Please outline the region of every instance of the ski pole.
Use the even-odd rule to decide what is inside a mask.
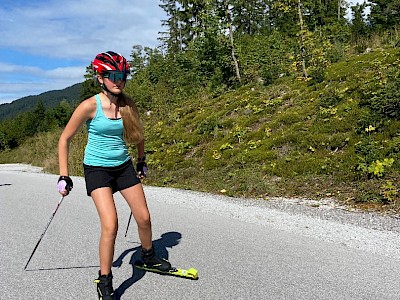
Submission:
[[[131,220],[132,216],[132,212],[131,211],[127,226],[125,234],[125,238],[127,235],[128,230]]]
[[[39,245],[49,226],[56,213],[62,202],[64,198],[64,196],[62,196],[59,201],[56,208],[52,214],[52,215],[47,224],[44,231],[43,232],[39,239],[39,240],[36,245],[25,266],[24,270],[26,270],[27,267],[30,261]]]

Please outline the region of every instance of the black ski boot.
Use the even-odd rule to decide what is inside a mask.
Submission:
[[[153,247],[149,250],[145,250],[147,249],[142,248],[142,259],[146,267],[151,269],[155,269],[163,272],[167,272],[171,269],[171,265],[167,260],[160,258],[155,255],[154,247]]]
[[[97,285],[97,289],[99,300],[115,300],[114,291],[113,287],[112,282],[113,277],[111,272],[107,275],[101,275],[99,271],[99,278],[94,281]]]

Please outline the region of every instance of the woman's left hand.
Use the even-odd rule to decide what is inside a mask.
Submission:
[[[142,179],[146,177],[147,176],[147,172],[148,168],[146,162],[142,161],[143,162],[138,162],[137,165],[137,173],[140,179]]]

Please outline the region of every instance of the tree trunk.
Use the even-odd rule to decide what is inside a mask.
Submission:
[[[229,30],[230,39],[231,47],[231,53],[235,68],[236,74],[236,76],[239,82],[241,83],[241,77],[240,73],[239,66],[235,53],[234,39],[233,34],[233,28],[231,18],[231,14],[228,8],[226,11],[226,12],[228,20]]]
[[[304,79],[307,79],[308,77],[305,61],[305,51],[304,42],[305,38],[304,31],[304,24],[302,15],[301,4],[301,0],[298,0],[298,12],[300,27],[300,47],[302,63],[302,71]]]

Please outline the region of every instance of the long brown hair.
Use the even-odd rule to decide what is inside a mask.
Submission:
[[[139,112],[137,107],[133,100],[125,94],[121,93],[118,97],[118,103],[121,116],[123,121],[124,131],[124,138],[127,143],[139,144],[144,138],[144,129],[139,116]]]

